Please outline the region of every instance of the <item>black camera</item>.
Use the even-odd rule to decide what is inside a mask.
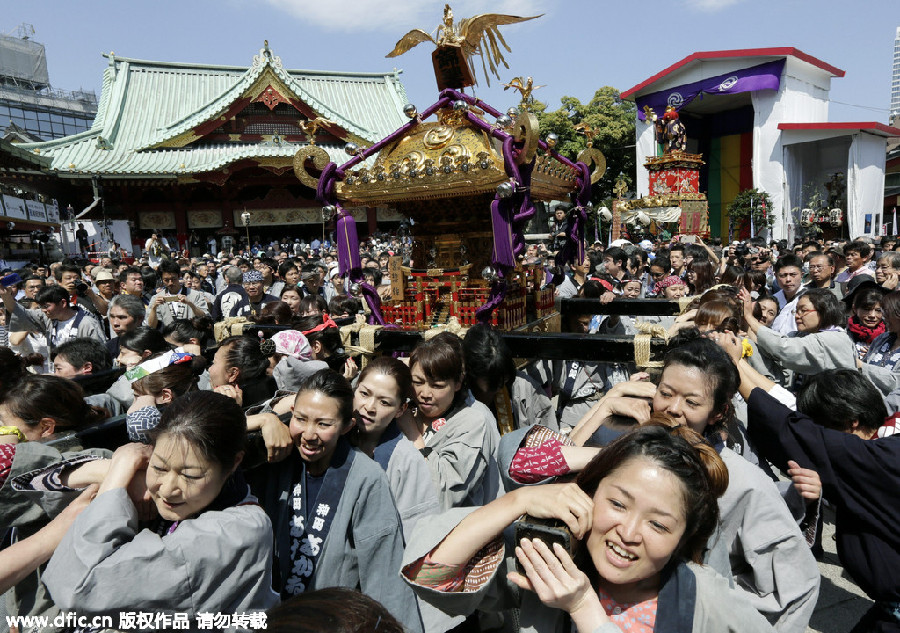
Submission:
[[[84,282],[79,280],[75,284],[75,289],[76,295],[83,297],[87,295],[86,294],[88,289],[88,285]]]
[[[558,519],[539,519],[526,514],[514,523],[516,545],[519,545],[522,539],[540,539],[553,552],[553,543],[558,543],[574,559],[577,542],[565,522]],[[525,576],[525,570],[517,558],[516,563],[517,572]]]

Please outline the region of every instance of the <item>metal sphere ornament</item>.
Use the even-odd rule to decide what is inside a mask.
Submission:
[[[403,108],[403,113],[410,119],[414,119],[418,114],[417,107],[411,103],[407,103]]]
[[[327,205],[322,207],[323,222],[329,222],[334,216],[337,211],[336,207],[333,205]]]
[[[512,181],[505,181],[497,186],[496,191],[497,196],[502,199],[505,198],[509,198],[513,196],[515,192],[515,187]]]
[[[483,268],[481,274],[482,278],[490,284],[492,285],[499,280],[499,275],[495,269],[491,266],[487,266]]]
[[[514,120],[518,117],[519,111],[516,107],[511,107],[506,111],[506,115],[510,117],[513,121]]]
[[[453,102],[453,108],[455,111],[462,112],[467,111],[469,107],[466,101],[462,100],[458,100]]]
[[[507,114],[503,114],[496,118],[496,124],[502,128],[507,128],[511,126],[513,122],[511,117]]]
[[[359,146],[355,143],[349,142],[345,144],[344,149],[345,153],[351,156],[357,155],[359,151]]]
[[[556,147],[559,139],[557,133],[549,133],[546,138],[546,143],[548,147],[552,149]]]
[[[362,294],[362,290],[361,286],[357,283],[352,283],[348,290],[349,294],[354,297],[360,297]]]

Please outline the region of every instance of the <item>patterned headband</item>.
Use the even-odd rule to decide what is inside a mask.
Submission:
[[[671,275],[666,277],[657,283],[655,287],[655,292],[658,293],[664,289],[671,286],[682,285],[686,285],[684,281],[680,277],[673,275]]]
[[[169,351],[146,361],[127,371],[125,375],[130,384],[147,376],[171,365],[189,362],[193,359],[193,356],[184,352],[182,348],[176,348],[176,350]]]

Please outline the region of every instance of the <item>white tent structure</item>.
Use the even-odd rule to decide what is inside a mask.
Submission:
[[[882,223],[886,220],[882,215],[884,196],[884,178],[887,138],[900,132],[882,123],[839,123],[781,124],[785,171],[785,196],[788,224],[795,228],[799,223],[799,210],[806,205],[810,196],[809,183],[825,183],[832,173],[846,173],[847,196],[845,213],[848,236],[879,235]],[[820,186],[818,192],[824,199],[826,192]]]

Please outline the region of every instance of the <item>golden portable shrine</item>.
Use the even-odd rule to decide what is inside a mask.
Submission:
[[[528,19],[487,13],[455,23],[448,5],[436,40],[420,29],[409,32],[390,55],[399,54],[427,39],[438,45],[433,58],[440,94],[438,101],[421,114],[411,103],[403,109],[410,122],[365,150],[349,142],[344,150],[353,158],[339,168],[316,146],[303,147],[294,157],[295,174],[305,183],[316,188],[326,219],[335,217],[340,271],[346,273],[369,304],[372,323],[422,329],[447,323],[454,316],[463,327],[481,321],[508,330],[524,326],[530,317],[543,318],[554,310],[554,286],[543,286],[543,268],[523,265],[525,223],[534,215],[534,202],[573,198],[576,202],[568,240],[559,257],[562,262],[583,256],[583,236],[591,184],[601,177],[606,164],[598,150],[589,147],[575,163],[555,152],[555,137],[540,140],[537,118],[523,105],[503,113],[460,89],[475,84],[467,60],[475,53],[487,59],[494,74],[503,60],[496,42],[504,43],[497,27]],[[383,304],[361,275],[356,227],[345,206],[389,204],[410,219],[413,242],[411,265],[405,268],[396,257],[390,264],[392,298]],[[595,165],[591,173],[584,160]]]

